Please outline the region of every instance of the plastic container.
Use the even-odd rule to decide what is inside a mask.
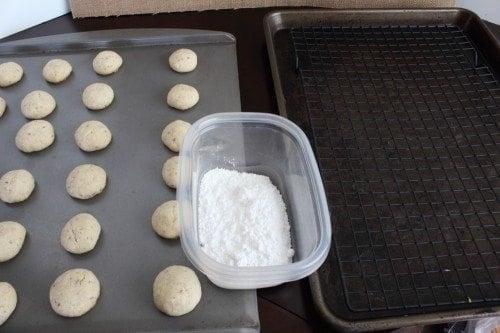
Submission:
[[[331,228],[326,199],[318,168],[310,145],[306,136],[296,125],[283,117],[261,113],[218,113],[203,118],[194,123],[186,135],[180,153],[180,176],[177,191],[181,229],[181,244],[186,255],[193,265],[215,284],[221,287],[231,289],[252,289],[272,286],[306,277],[319,268],[326,258],[331,244]],[[284,265],[252,267],[239,267],[222,264],[209,257],[200,247],[198,239],[198,189],[204,174],[215,167],[267,175],[280,191],[285,202],[291,230],[292,246],[295,251],[292,263]]]

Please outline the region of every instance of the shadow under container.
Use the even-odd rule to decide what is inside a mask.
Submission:
[[[187,257],[193,265],[219,287],[231,289],[253,289],[273,286],[303,278],[317,270],[327,257],[331,242],[331,226],[324,189],[314,155],[308,140],[300,128],[285,118],[275,115],[260,113],[239,113],[218,113],[203,118],[194,123],[186,134],[180,153],[180,170],[177,197],[179,204],[179,219],[181,226],[181,245]],[[292,246],[295,252],[292,263],[283,265],[252,267],[238,267],[219,263],[207,255],[201,248],[198,235],[198,198],[201,181],[205,173],[216,168],[221,168],[259,174],[270,177],[271,181],[279,190],[285,203],[289,221]]]

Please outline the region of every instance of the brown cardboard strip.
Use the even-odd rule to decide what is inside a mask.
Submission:
[[[351,8],[355,9],[360,8],[426,8],[451,7],[455,5],[455,0],[244,0],[190,0],[184,1],[170,0],[69,0],[70,7],[74,18],[104,16],[114,16],[140,14],[153,14],[167,12],[199,11],[219,9],[234,9],[241,8],[306,6],[341,9]]]

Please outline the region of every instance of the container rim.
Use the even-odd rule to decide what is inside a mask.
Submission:
[[[271,114],[251,112],[224,112],[208,115],[198,120],[191,126],[186,135],[179,154],[180,158],[179,185],[177,189],[177,199],[179,203],[179,219],[181,227],[181,245],[186,255],[192,264],[218,286],[230,289],[251,289],[271,286],[300,279],[309,275],[319,268],[326,258],[331,244],[331,224],[325,192],[318,168],[310,143],[303,131],[291,121],[283,117]],[[207,255],[198,245],[198,240],[192,235],[196,235],[195,224],[189,211],[193,208],[185,203],[193,203],[192,165],[190,156],[192,147],[199,136],[216,125],[226,125],[235,123],[274,126],[283,130],[294,139],[304,154],[308,180],[311,186],[311,194],[314,208],[317,213],[319,241],[309,256],[302,260],[283,265],[254,267],[241,267],[226,265],[218,262]]]

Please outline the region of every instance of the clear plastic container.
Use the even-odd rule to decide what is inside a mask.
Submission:
[[[221,287],[231,289],[252,289],[273,286],[286,282],[300,279],[307,276],[319,268],[326,258],[331,244],[331,227],[326,198],[319,172],[309,141],[303,132],[292,122],[280,116],[261,113],[218,113],[203,118],[194,123],[186,135],[180,153],[180,171],[177,195],[181,228],[181,244],[186,255],[193,265],[215,284]],[[269,177],[274,185],[278,187],[285,202],[291,230],[292,246],[295,252],[292,263],[284,265],[253,267],[239,267],[222,264],[209,257],[200,247],[198,239],[198,191],[202,178],[206,172],[215,168],[222,168],[265,175]]]

